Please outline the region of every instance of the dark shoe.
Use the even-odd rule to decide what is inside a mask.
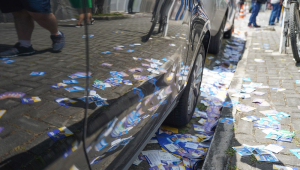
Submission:
[[[268,24],[271,26],[272,26],[276,24]]]
[[[53,51],[55,51],[55,52],[59,51],[64,47],[65,43],[65,38],[64,33],[60,32],[62,34],[60,35],[51,35],[50,38],[52,39],[53,45],[52,43]]]
[[[92,18],[91,23],[92,26],[95,22],[95,19]]]
[[[276,23],[279,23],[279,20],[277,20]]]
[[[252,28],[252,25],[248,25],[249,28]]]
[[[20,43],[19,42],[15,44],[14,47],[6,51],[2,52],[0,52],[0,57],[10,57],[21,56],[30,55],[35,53],[35,50],[31,47],[33,46],[28,47],[24,47],[20,46]]]
[[[78,24],[74,27],[79,28],[81,28],[83,25],[82,24],[78,25]]]
[[[259,28],[262,26],[256,25],[255,25],[252,27]]]

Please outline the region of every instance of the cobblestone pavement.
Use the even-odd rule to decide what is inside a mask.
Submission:
[[[80,140],[81,134],[82,120],[84,116],[84,103],[79,101],[71,107],[63,107],[54,102],[54,99],[61,97],[76,98],[84,96],[83,92],[76,92],[70,93],[63,89],[54,89],[50,86],[69,78],[68,75],[77,72],[85,72],[85,45],[83,37],[84,29],[78,29],[74,27],[75,22],[61,22],[58,29],[66,34],[66,45],[61,53],[52,53],[50,36],[48,32],[37,24],[32,37],[32,44],[37,53],[31,56],[12,58],[16,62],[8,64],[0,63],[0,94],[8,91],[15,92],[22,92],[27,93],[25,97],[38,96],[43,100],[41,102],[29,104],[21,104],[20,99],[5,99],[0,101],[0,109],[8,111],[0,118],[0,127],[6,127],[0,134],[1,139],[0,156],[0,169],[4,167],[8,163],[16,167],[30,163],[34,160],[40,160],[30,165],[33,167],[39,167],[38,163],[51,162],[67,148],[75,138]],[[90,38],[90,70],[93,74],[92,76],[103,80],[110,77],[109,71],[116,69],[119,71],[141,66],[141,63],[131,58],[140,56],[161,59],[176,49],[168,45],[172,40],[163,39],[150,41],[141,46],[131,47],[136,51],[133,54],[122,51],[115,51],[112,47],[119,45],[128,45],[134,43],[141,42],[141,37],[147,33],[151,25],[150,19],[145,19],[141,16],[136,15],[138,22],[134,22],[130,19],[107,21],[96,21],[95,25],[89,27],[89,33],[94,34],[94,38]],[[0,52],[8,49],[16,43],[17,38],[13,23],[0,23]],[[113,87],[108,90],[96,90],[99,95],[108,99],[108,101],[113,101],[123,95],[134,87],[139,86],[142,82],[132,79],[133,86],[122,86],[118,88]],[[54,130],[63,126],[66,126],[75,134],[68,138],[55,142],[48,137],[47,132]],[[33,71],[40,71],[47,72],[42,76],[32,76],[28,75]],[[98,116],[95,107],[91,106],[88,111],[88,115]],[[98,67],[104,62],[113,64],[117,67]],[[78,79],[79,83],[78,86],[85,87],[85,79]],[[169,34],[173,35],[182,30],[175,29],[169,30]],[[109,50],[113,53],[104,55],[99,53]],[[144,68],[142,75],[148,73]]]
[[[300,84],[296,84],[295,81],[300,79],[299,66],[296,65],[290,50],[288,48],[288,54],[278,54],[281,28],[278,24],[274,27],[267,26],[267,22],[271,13],[268,11],[258,15],[258,24],[263,26],[261,29],[250,29],[246,27],[249,15],[243,20],[238,21],[239,29],[243,28],[248,30],[248,36],[245,55],[239,63],[235,77],[235,84],[231,84],[232,88],[241,88],[241,84],[247,84],[247,82],[242,82],[242,77],[247,77],[251,78],[252,82],[263,83],[263,85],[270,86],[270,88],[260,89],[258,91],[266,92],[266,95],[260,96],[251,95],[251,99],[239,99],[240,103],[251,106],[256,108],[256,110],[246,113],[237,111],[232,113],[234,118],[235,116],[236,121],[233,129],[227,129],[234,132],[231,146],[228,148],[226,156],[230,159],[228,159],[227,169],[256,170],[260,169],[263,170],[272,169],[273,164],[283,165],[300,169],[300,160],[288,150],[300,148],[300,128],[299,124],[300,120],[300,111],[298,107],[300,104]],[[276,110],[279,112],[286,112],[291,116],[280,121],[281,125],[281,129],[295,131],[296,135],[293,139],[291,143],[277,141],[265,138],[266,134],[259,129],[253,126],[254,123],[241,120],[242,117],[253,115],[262,118],[265,116],[258,111],[268,110],[272,109]],[[241,146],[242,144],[253,145],[267,145],[271,143],[275,143],[287,147],[276,155],[280,162],[276,163],[264,162],[258,162],[254,157],[242,157],[236,153],[231,153],[229,148],[233,146]],[[255,98],[259,98],[264,99],[270,103],[271,107],[263,107],[251,102]],[[280,92],[270,89],[274,87],[285,88],[285,91]],[[266,62],[261,63],[253,61],[256,59],[262,59]],[[270,47],[270,49],[263,49],[266,45]],[[272,50],[275,52],[269,52],[265,50]],[[237,99],[230,98],[234,101]]]

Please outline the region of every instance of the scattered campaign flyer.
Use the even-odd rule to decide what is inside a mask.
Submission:
[[[149,164],[151,168],[152,167],[162,164],[161,163],[161,162],[159,154],[160,150],[150,150],[148,151],[142,151],[142,153]]]
[[[110,54],[112,52],[108,51],[104,51],[100,53],[104,54]]]
[[[32,103],[39,102],[42,100],[38,97],[31,97],[29,98],[22,98],[21,101],[23,104],[28,103]]]
[[[2,63],[7,64],[9,64],[15,62],[15,60],[5,60],[3,61],[2,62]]]
[[[277,132],[273,132],[275,131],[271,132],[266,136],[265,137],[265,138],[269,138],[275,140],[277,140],[283,135]]]
[[[68,76],[73,79],[81,78],[85,78],[87,75],[85,72],[77,72]],[[91,77],[91,74],[93,73],[89,72],[88,75],[90,77]]]
[[[139,61],[144,60],[141,58],[137,57],[133,57],[134,60]]]
[[[25,95],[25,93],[19,92],[6,92],[1,94],[0,95],[0,101],[1,99],[12,98],[23,98]]]
[[[221,120],[220,119],[220,123],[229,124],[233,123],[235,120],[236,119],[225,117],[227,118],[225,118]]]
[[[249,116],[241,118],[241,119],[252,122],[259,120],[260,118],[257,117],[252,115],[253,116]]]
[[[105,63],[102,63],[103,66],[107,66],[110,67],[114,64]]]
[[[50,86],[53,88],[58,89],[64,87],[66,87],[68,85],[64,83],[57,83],[57,84]]]
[[[60,105],[67,107],[72,105],[73,104],[77,102],[77,101],[67,98],[63,97],[60,98],[55,99],[55,101]]]
[[[284,112],[278,112],[277,115],[278,119],[281,120],[283,118],[290,117],[290,115]]]
[[[296,168],[291,168],[286,166],[278,165],[273,164],[273,170],[299,170]]]
[[[278,153],[286,147],[281,145],[280,145],[272,143],[273,144],[270,144],[263,149],[265,149],[270,151],[274,153]]]
[[[142,72],[143,70],[143,68],[131,68],[133,69],[129,69],[128,71],[133,73],[138,72]]]
[[[288,149],[299,159],[300,159],[300,149]]]
[[[249,112],[255,110],[256,108],[242,104],[237,104],[236,106],[238,111],[245,112]]]
[[[266,117],[266,114],[271,113],[278,113],[278,111],[274,110],[267,110],[263,111],[258,111],[261,113],[265,115]]]
[[[254,91],[256,92],[252,92],[252,94],[256,95],[260,95],[261,96],[267,94],[264,92]]]
[[[101,161],[105,155],[106,154],[99,156],[98,156],[91,161],[90,164],[91,165],[101,162]]]
[[[283,88],[279,88],[275,87],[276,88],[271,88],[272,90],[276,90],[278,92],[285,91],[287,89]]]
[[[127,49],[127,52],[132,53],[136,50],[129,49],[128,51]]]
[[[129,80],[123,80],[123,83],[126,85],[133,85],[131,81]]]
[[[40,76],[45,74],[45,72],[40,72],[34,71],[29,75],[39,75]]]
[[[68,92],[72,92],[81,91],[85,90],[85,88],[78,86],[74,86],[70,87],[64,89],[68,91]]]
[[[247,82],[251,82],[251,78],[247,78],[243,77],[243,81]]]
[[[59,128],[55,130],[48,132],[47,131],[48,136],[49,136],[55,141],[59,140],[66,137],[73,135],[73,134],[69,129],[65,127],[60,127],[62,128]]]
[[[252,152],[251,152],[246,148],[243,146],[239,146],[235,147],[232,147],[236,152],[242,156],[245,156],[252,155]]]
[[[266,154],[254,154],[254,155],[258,162],[259,161],[263,161],[274,162],[278,162],[279,161],[273,153],[270,153]]]
[[[66,84],[75,84],[79,82],[76,80],[63,80],[63,83]]]
[[[6,112],[6,110],[0,110],[0,119]]]

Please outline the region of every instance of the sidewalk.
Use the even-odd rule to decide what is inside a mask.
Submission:
[[[296,149],[300,147],[300,143],[299,139],[300,133],[300,128],[299,124],[300,120],[300,111],[298,107],[300,104],[300,85],[294,82],[300,79],[299,68],[296,66],[290,49],[288,49],[289,54],[278,54],[281,28],[278,23],[274,28],[267,26],[270,14],[270,10],[258,15],[258,24],[263,26],[259,29],[253,29],[247,28],[247,24],[250,14],[244,19],[240,20],[236,20],[236,28],[248,31],[248,37],[246,45],[246,49],[242,59],[239,63],[232,83],[230,89],[241,89],[243,84],[249,84],[250,82],[243,82],[242,77],[251,78],[251,82],[256,83],[263,83],[263,86],[269,86],[269,88],[261,88],[256,90],[267,94],[260,96],[252,94],[250,99],[241,99],[234,97],[230,97],[231,102],[238,101],[242,104],[256,108],[254,111],[246,112],[237,111],[235,106],[233,109],[223,109],[222,116],[233,116],[236,120],[234,127],[227,127],[222,124],[218,125],[215,136],[203,169],[210,169],[217,170],[222,169],[257,170],[266,170],[273,169],[273,164],[286,166],[300,169],[300,160],[288,149]],[[266,117],[259,111],[274,110],[281,112],[289,113],[290,117],[279,120],[282,129],[295,132],[295,136],[291,143],[273,140],[264,137],[268,134],[263,133],[261,129],[253,126],[254,122],[248,122],[240,118],[253,115],[259,118]],[[266,146],[272,143],[282,145],[286,148],[274,155],[278,158],[279,162],[260,162],[256,160],[254,156],[241,156],[231,148],[244,144],[253,146],[262,145]],[[260,106],[252,101],[257,98],[266,100],[272,106]],[[282,88],[287,89],[283,91],[276,91],[270,88]],[[254,59],[261,59],[265,62],[255,62]],[[272,52],[267,50],[274,50]]]

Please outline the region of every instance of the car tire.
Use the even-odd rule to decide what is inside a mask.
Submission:
[[[181,127],[187,124],[191,119],[194,113],[198,98],[200,94],[200,88],[202,80],[203,71],[205,59],[205,50],[203,44],[201,44],[198,54],[197,58],[195,59],[195,63],[192,70],[187,84],[184,90],[182,95],[179,100],[178,104],[174,109],[168,116],[165,121],[164,124],[170,125],[176,127]]]
[[[231,29],[225,32],[224,34],[224,38],[229,39],[230,39],[234,30],[234,20],[231,28]]]
[[[211,36],[210,43],[209,47],[208,52],[212,54],[218,54],[221,48],[222,40],[223,40],[224,30],[226,19],[228,17],[224,17],[224,18],[218,32],[215,36]]]

